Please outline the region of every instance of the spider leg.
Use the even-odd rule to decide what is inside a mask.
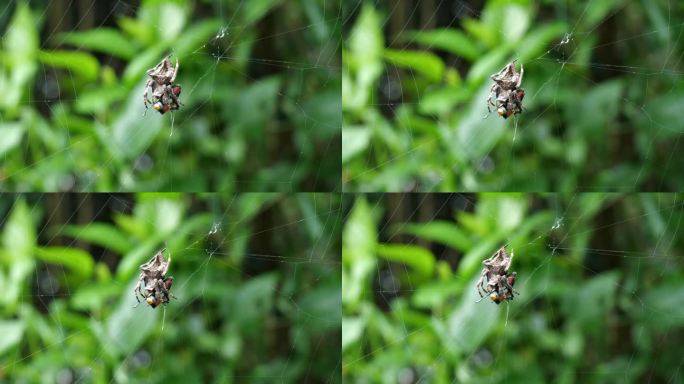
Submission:
[[[519,76],[519,78],[516,84],[516,88],[519,88],[521,84],[523,79],[524,69],[522,64],[521,63],[521,68]]]
[[[178,299],[166,288],[165,283],[167,281],[158,280],[156,289],[157,288],[160,293],[161,291],[162,297],[162,302],[165,304],[169,302],[170,301],[170,297],[176,299]]]
[[[481,293],[481,290],[484,291],[484,288],[482,288],[484,280],[484,273],[482,273],[479,279],[476,284],[476,287],[477,291],[481,298],[485,296]]]
[[[506,276],[501,275],[499,278],[499,285],[501,288],[505,288],[505,290],[507,290],[510,295],[510,296],[511,301],[514,297],[514,294],[519,294],[518,292],[514,290],[510,284],[508,283],[507,278]]]
[[[482,301],[486,296],[484,296],[479,299],[480,300],[475,301],[475,303],[478,303]]]
[[[512,260],[514,256],[514,254],[515,253],[511,252],[510,256],[507,261],[504,265],[505,266],[504,271],[507,273],[512,263]]]
[[[490,113],[491,113],[490,105],[496,107],[496,105],[492,102],[492,98],[493,96],[497,96],[497,92],[498,88],[497,89],[498,84],[494,83],[490,89],[490,92],[486,101],[489,114]]]
[[[142,297],[144,299],[146,298],[143,291],[142,290],[142,285],[147,283],[146,282],[144,277],[141,273],[141,276],[138,281],[135,287],[134,288],[134,295],[137,301],[137,304],[132,308],[136,308],[141,302],[140,298],[138,297]]]
[[[141,297],[145,298],[145,297],[143,289],[146,289],[147,284],[147,280],[144,274],[142,273],[141,273],[137,286],[137,291],[140,295]]]
[[[149,80],[148,81],[146,85],[143,97],[144,104],[146,109],[148,109],[148,91],[150,87]]]
[[[173,75],[169,82],[169,83],[173,83],[175,81],[178,71],[179,65],[179,61],[177,57],[176,58],[176,63]]]
[[[164,277],[166,274],[168,270],[171,263],[171,257],[169,254],[168,262],[166,262],[166,263],[162,271],[161,270],[161,275]],[[158,253],[161,255],[167,249],[165,248]]]
[[[482,271],[480,278],[477,283],[476,286],[478,290],[478,294],[482,297],[486,297],[491,290],[489,289],[490,281],[489,275],[489,271],[485,269],[485,270]],[[485,278],[487,282],[485,287]]]
[[[167,94],[173,101],[177,106],[178,104],[179,106],[180,102],[178,98],[173,92],[173,87],[170,85],[166,85],[166,91],[165,91]]]
[[[150,91],[154,94],[154,84],[155,84],[152,79],[148,79],[147,83],[146,84],[144,93],[143,97],[144,101],[145,111],[143,115],[144,116],[149,108],[148,103],[153,104],[152,100],[149,100],[148,95],[148,91]]]
[[[141,279],[140,281],[139,279],[136,285],[133,290],[135,298],[140,302],[139,298],[138,297],[138,292],[140,288],[141,283]]]

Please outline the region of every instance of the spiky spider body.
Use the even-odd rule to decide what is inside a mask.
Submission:
[[[147,75],[151,78],[147,80],[143,97],[146,110],[149,108],[148,103],[156,110],[162,114],[171,110],[178,110],[182,104],[178,98],[181,92],[181,85],[174,84],[178,71],[180,61],[176,60],[175,68],[173,67],[168,56],[153,68],[146,71]],[[152,99],[148,99],[148,93],[151,89]]]
[[[524,70],[521,63],[520,73],[516,71],[515,64],[517,60],[515,60],[503,68],[499,73],[491,75],[491,79],[495,82],[490,89],[490,93],[487,99],[487,109],[491,113],[490,105],[494,107],[499,115],[506,119],[511,116],[522,112],[522,101],[526,92],[520,86],[522,82]]]
[[[480,278],[476,284],[476,288],[482,300],[487,294],[497,305],[504,301],[514,299],[514,294],[518,294],[513,288],[517,274],[516,272],[508,273],[514,254],[508,255],[504,247],[501,247],[493,256],[483,262],[483,269]]]
[[[175,298],[170,292],[173,281],[173,277],[165,277],[171,262],[170,255],[168,261],[164,259],[163,253],[166,249],[162,249],[156,253],[150,261],[140,266],[141,273],[138,281],[134,289],[135,296],[138,303],[136,307],[141,303],[139,296],[144,300],[153,308],[161,304],[165,304],[170,301],[170,297]]]

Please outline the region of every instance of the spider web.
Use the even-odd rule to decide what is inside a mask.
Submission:
[[[41,371],[42,380],[76,383],[111,382],[187,380],[300,382],[304,380],[338,381],[341,359],[338,345],[330,349],[330,335],[339,335],[339,246],[336,233],[339,229],[339,195],[302,194],[283,197],[273,194],[245,194],[237,196],[204,198],[205,204],[188,196],[156,194],[132,196],[122,195],[93,195],[95,203],[84,195],[25,195],[15,200],[6,196],[2,201],[3,211],[2,233],[17,220],[6,216],[23,200],[29,201],[27,213],[38,218],[43,211],[46,219],[36,232],[41,246],[64,246],[70,250],[88,249],[101,266],[95,266],[94,274],[102,277],[104,265],[113,264],[111,275],[117,275],[130,266],[134,269],[107,282],[79,278],[68,260],[71,254],[54,255],[50,262],[38,261],[33,271],[31,293],[22,289],[17,316],[25,325],[26,338],[0,356],[0,370],[5,378],[16,379],[31,372],[33,379]],[[122,214],[143,218],[145,212],[151,214],[144,224],[155,228],[164,227],[164,241],[146,241],[122,257],[108,249],[92,245],[92,233],[110,218]],[[165,306],[153,309],[143,304],[136,308],[133,289],[138,277],[138,259],[148,260],[156,250],[165,246],[172,261],[169,274],[175,276],[171,291],[178,297]],[[302,361],[303,354],[316,354],[319,363],[332,370],[322,373],[312,360]],[[88,305],[97,293],[106,295],[105,304]],[[249,321],[269,335],[257,335],[246,326],[245,319]],[[74,206],[69,217],[61,217],[60,205]],[[292,246],[286,239],[292,237],[303,239],[301,243]],[[177,211],[182,204],[187,204],[185,215]],[[149,235],[159,239],[160,231]],[[140,250],[155,249],[148,255]],[[64,353],[63,361],[56,357]]]
[[[39,61],[33,88],[24,91],[25,115],[0,115],[0,124],[13,134],[7,148],[2,148],[6,166],[3,176],[4,189],[26,191],[60,191],[89,190],[108,191],[254,191],[338,190],[339,181],[333,177],[339,173],[339,115],[339,22],[339,10],[326,0],[305,1],[301,4],[280,4],[276,1],[253,2],[209,1],[200,3],[147,1],[137,6],[118,0],[103,8],[94,2],[77,9],[77,4],[69,3],[66,13],[55,21],[50,11],[59,4],[52,0],[40,2],[30,9],[35,17],[44,22],[38,38],[43,52],[61,51],[92,54],[102,71],[86,87],[76,68]],[[142,98],[146,77],[144,71],[154,66],[168,53],[181,61],[176,82],[182,86],[181,109],[161,116],[152,109],[144,116]],[[115,29],[131,32],[131,28],[152,29],[147,35],[158,36],[159,41],[125,59],[103,53],[78,39],[84,31]],[[0,25],[10,25],[22,6],[10,1],[0,8]],[[59,31],[74,15],[78,31]],[[288,18],[280,19],[275,15],[290,10]],[[3,43],[10,44],[11,36],[3,36]],[[276,57],[280,52],[288,52],[290,57]],[[152,24],[133,25],[156,19]]]
[[[351,380],[389,381],[403,383],[458,382],[555,382],[571,376],[585,382],[680,382],[682,363],[680,346],[683,314],[677,308],[682,301],[680,248],[682,239],[679,235],[684,208],[681,194],[650,194],[632,195],[580,193],[572,195],[493,194],[471,195],[422,194],[372,195],[368,198],[371,216],[378,218],[378,235],[382,244],[418,246],[431,251],[438,261],[432,275],[420,277],[417,251],[404,249],[412,258],[379,253],[366,285],[373,288],[362,293],[382,314],[354,310],[344,299],[343,332],[358,337],[343,344],[343,370]],[[475,304],[479,298],[475,288],[483,260],[490,257],[502,244],[515,254],[511,270],[519,272],[515,289],[521,293],[512,300],[498,306],[488,300]],[[354,249],[345,239],[343,263],[347,269]],[[458,244],[460,235],[473,240],[465,251],[445,244]],[[345,232],[362,220],[357,213],[347,217]],[[361,332],[357,327],[363,318],[372,318]],[[351,283],[343,291],[354,290]],[[444,222],[454,226],[445,230]]]
[[[466,1],[438,1],[403,3],[376,2],[375,7],[364,7],[358,1],[347,19],[347,49],[352,49],[355,31],[363,30],[367,35],[377,17],[385,47],[379,60],[383,68],[370,92],[367,107],[377,113],[359,112],[353,79],[345,94],[344,136],[345,144],[344,185],[350,190],[375,191],[524,191],[573,190],[586,191],[681,190],[681,184],[669,175],[680,166],[675,154],[679,151],[682,127],[671,117],[682,82],[681,38],[684,31],[680,9],[668,0],[644,4],[622,1],[588,1],[581,4],[520,2],[510,3],[492,1],[483,3],[484,10]],[[488,77],[516,58],[525,68],[523,113],[507,120],[488,114],[485,101],[492,81]],[[418,35],[446,29],[461,35],[463,39],[495,40],[498,34],[503,40],[500,45],[470,52],[453,36]],[[636,47],[649,47],[650,56],[635,53]],[[441,69],[433,60],[444,62],[443,75]],[[359,70],[349,64],[344,71]],[[374,14],[364,8],[374,8]]]

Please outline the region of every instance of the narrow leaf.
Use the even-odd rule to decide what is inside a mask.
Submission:
[[[401,244],[379,244],[376,249],[378,255],[388,260],[405,264],[411,267],[421,274],[428,276],[432,274],[435,264],[435,259],[432,253],[428,250],[420,246]]]

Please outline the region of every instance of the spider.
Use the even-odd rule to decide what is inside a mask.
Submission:
[[[169,303],[170,297],[177,298],[169,292],[173,282],[173,277],[165,277],[171,262],[171,257],[166,261],[163,255],[165,248],[157,252],[150,261],[140,266],[141,273],[138,281],[134,289],[134,293],[138,304],[135,305],[136,308],[141,302],[139,297],[141,297],[153,308],[161,304]]]
[[[520,86],[522,82],[524,70],[521,63],[520,73],[516,72],[515,66],[516,60],[505,66],[499,73],[491,75],[491,79],[495,82],[490,89],[490,93],[487,99],[487,108],[491,114],[491,106],[495,107],[499,115],[506,119],[511,116],[522,112],[522,101],[525,95],[524,91]],[[494,97],[495,102],[491,101]]]
[[[517,274],[516,272],[512,272],[514,273],[504,276],[499,276],[499,283],[495,291],[490,294],[490,299],[498,305],[499,304],[507,300],[513,300],[513,291],[516,294],[520,294],[512,288],[514,286]],[[507,289],[508,293],[504,290],[499,294],[499,291],[503,287]]]
[[[491,300],[498,304],[507,300],[512,300],[518,292],[513,289],[517,274],[516,272],[508,273],[514,254],[508,255],[504,247],[501,247],[493,256],[483,262],[483,269],[480,278],[476,284],[476,288],[481,297],[480,302],[487,293]]]
[[[182,104],[178,98],[181,92],[181,86],[177,84],[173,84],[177,75],[179,66],[179,61],[177,60],[174,68],[169,60],[170,54],[153,68],[146,71],[147,75],[151,78],[146,81],[144,96],[145,113],[148,108],[148,103],[152,104],[152,107],[162,115],[171,110],[178,110]],[[152,101],[148,97],[148,90],[152,91]]]

